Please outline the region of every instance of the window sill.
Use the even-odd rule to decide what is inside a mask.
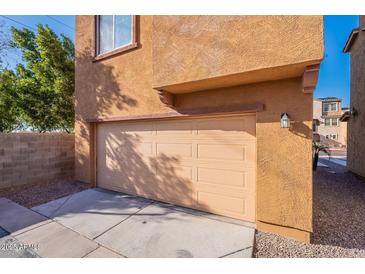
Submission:
[[[121,54],[127,52],[136,48],[138,48],[138,43],[135,42],[135,43],[130,44],[126,46],[114,50],[101,54],[100,54],[94,57],[92,61],[95,62],[109,58],[113,57],[113,56]]]

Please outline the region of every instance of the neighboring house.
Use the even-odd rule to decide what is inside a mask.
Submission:
[[[323,16],[76,16],[76,178],[99,187],[138,195],[256,223],[258,229],[273,232],[308,242],[312,229],[312,94],[316,85],[320,63],[323,57]],[[290,120],[290,127],[285,127],[287,115]]]
[[[347,168],[351,171],[361,176],[365,177],[365,16],[359,16],[359,27],[353,30],[350,34],[343,51],[346,53],[351,53],[351,86],[350,109],[343,116],[340,120],[347,121],[348,125],[348,139],[347,162]]]
[[[319,98],[313,100],[313,117],[314,121],[313,126],[313,133],[315,137],[319,142],[327,145],[331,147],[346,147],[347,143],[347,122],[341,122],[340,119],[341,116],[344,112],[344,108],[342,108],[342,101],[340,98],[332,97],[327,97],[325,98]]]

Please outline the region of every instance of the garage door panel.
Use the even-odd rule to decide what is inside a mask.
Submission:
[[[194,126],[193,122],[189,121],[178,121],[166,122],[167,121],[159,123],[156,126],[156,134],[159,135],[169,135],[167,136],[176,135],[182,136],[187,135],[192,135],[193,133]]]
[[[137,145],[136,149],[141,155],[152,155],[153,153],[153,143],[151,142],[143,142],[145,143],[138,144],[138,147]]]
[[[237,160],[244,160],[245,158],[245,146],[243,145],[227,144],[198,144],[197,147],[197,155],[198,159],[216,159]]]
[[[191,179],[192,175],[191,168],[187,167],[177,167],[173,169],[169,168],[167,169],[157,168],[156,174],[158,185],[159,190],[156,197],[158,201],[159,200],[182,205],[190,207],[193,206],[193,184]]]
[[[184,157],[192,158],[192,144],[190,143],[157,143],[157,154],[162,154],[177,158],[178,159]]]
[[[206,168],[219,169],[225,170],[242,171],[246,171],[252,169],[256,168],[255,167],[254,163],[242,161],[237,161],[221,159],[222,160],[214,159],[193,159],[192,162],[198,167]]]
[[[243,199],[229,196],[220,195],[215,193],[211,193],[202,191],[198,191],[197,196],[198,197],[197,202],[199,207],[202,208],[212,211],[214,211],[223,210],[228,212],[244,214],[245,212],[245,203]]]
[[[216,185],[223,185],[240,187],[244,187],[245,185],[246,178],[246,173],[242,171],[236,171],[220,169],[208,168],[199,168],[201,167],[197,168],[197,181],[200,182],[204,182]]]
[[[255,215],[255,173],[256,168],[255,143],[255,115],[243,115],[232,117],[215,117],[166,121],[116,122],[99,124],[97,130],[97,182],[98,186],[167,202],[200,209],[214,213],[250,221],[254,221]]]
[[[239,187],[226,185],[219,185],[203,182],[196,182],[194,185],[194,190],[198,192],[201,191],[212,193],[220,194],[222,195],[234,197],[239,198],[247,197],[253,194],[254,194],[254,190],[250,189],[247,184],[243,187]]]
[[[193,171],[193,168],[188,166],[182,166],[174,164],[170,164],[159,165],[156,169],[156,174],[157,176],[163,178],[163,176],[165,180],[171,180],[171,176],[175,177],[173,178],[178,178],[186,183],[190,183],[193,179],[192,174],[193,174],[192,169]]]

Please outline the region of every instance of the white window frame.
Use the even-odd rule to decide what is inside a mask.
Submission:
[[[339,125],[339,119],[337,118],[324,118],[324,126],[327,127],[338,127]],[[337,122],[338,123],[334,125],[333,120],[336,120]],[[329,121],[328,125],[327,123],[326,125],[326,121]]]
[[[323,112],[329,112],[330,110],[330,104],[328,103],[323,103]],[[328,110],[326,110],[326,107],[328,107]]]
[[[331,126],[335,126],[339,126],[339,119],[337,118],[331,118]],[[335,120],[336,122],[336,124],[334,125],[333,121]]]
[[[337,112],[338,110],[338,102],[325,102],[327,103],[323,103],[323,112]],[[328,107],[328,110],[326,110],[326,107]],[[333,110],[333,106],[335,106],[334,108]]]
[[[336,102],[332,103],[330,105],[330,111],[332,111],[337,112],[338,110],[338,103]],[[335,109],[332,108],[333,104],[335,107]]]
[[[102,15],[96,15],[95,18],[95,58],[96,60],[111,56],[112,55],[120,53],[138,47],[137,36],[137,16],[135,15],[130,15],[131,17],[131,43],[126,44],[112,49],[106,52],[101,53],[100,50],[100,16]],[[115,43],[115,16],[117,15],[112,15],[113,17],[113,47]]]
[[[330,127],[331,125],[331,118],[325,118],[324,121],[324,126],[326,127]],[[329,122],[327,125],[326,121],[330,121]]]

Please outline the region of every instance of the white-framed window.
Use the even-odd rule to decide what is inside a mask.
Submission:
[[[324,112],[328,112],[329,110],[329,104],[327,103],[323,103],[323,110]]]
[[[324,122],[325,126],[331,126],[331,119],[329,118],[325,118]]]
[[[339,121],[338,118],[325,118],[324,120],[324,124],[326,127],[337,126],[339,125]]]
[[[338,111],[338,104],[337,102],[334,102],[330,103],[323,103],[323,111],[326,112],[333,112],[331,111],[335,112]]]
[[[331,121],[331,125],[334,126],[338,126],[338,118],[332,118]]]
[[[111,52],[117,52],[127,49],[136,44],[136,35],[135,16],[129,15],[98,15],[96,21],[96,42],[97,40],[96,49],[96,55],[102,55]]]

